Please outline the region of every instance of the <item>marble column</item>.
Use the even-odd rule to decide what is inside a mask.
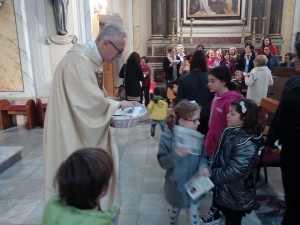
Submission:
[[[275,0],[277,1],[272,1],[271,5],[270,18],[269,36],[272,38],[282,38],[281,34],[282,18],[283,12],[283,8],[284,0]]]
[[[152,31],[151,38],[149,38],[153,40],[157,39],[160,40],[164,39],[164,35],[166,30],[166,21],[165,17],[166,13],[166,0],[151,0],[151,13]]]
[[[262,19],[265,15],[265,0],[253,0],[252,3],[252,18],[256,17],[257,18],[258,18],[256,22],[255,33],[256,35],[258,40],[261,40],[262,36],[266,35],[264,31],[262,31]],[[253,23],[252,25],[251,32],[253,28]],[[263,35],[260,35],[261,34]]]
[[[172,35],[172,18],[176,18],[175,21],[174,28],[175,26],[174,34],[175,32],[175,37],[177,37],[177,25],[178,21],[177,16],[177,1],[171,0],[166,0],[167,9],[166,12],[166,37],[167,39],[171,39]]]

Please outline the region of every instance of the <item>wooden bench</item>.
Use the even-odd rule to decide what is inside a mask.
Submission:
[[[273,117],[278,107],[279,103],[279,101],[275,99],[271,98],[262,98],[260,108],[261,106],[261,116],[260,116],[264,121],[263,120],[264,125],[263,134],[266,135],[268,134],[269,128],[269,124],[270,124]],[[262,116],[264,117],[266,118],[262,118]]]
[[[12,115],[23,115],[27,117],[27,121],[28,129],[30,130],[34,128],[37,124],[36,115],[36,105],[34,100],[32,99],[27,100],[26,104],[16,104],[14,105],[10,103],[7,99],[4,99],[0,100],[0,130],[4,130],[13,126],[13,119]]]
[[[257,182],[260,178],[260,170],[263,166],[264,172],[265,182],[268,183],[267,168],[268,167],[280,167],[280,157],[279,150],[277,149],[271,149],[266,146],[265,145],[262,149],[257,161],[256,169],[257,168],[256,180]],[[279,103],[279,101],[271,98],[262,98],[260,106],[261,107],[260,118],[260,122],[262,123],[263,127],[263,134],[266,139],[267,136],[269,131],[269,127],[272,120],[273,116],[277,110]]]
[[[45,127],[44,126],[45,115],[47,107],[47,103],[44,103],[40,100],[42,99],[37,98],[36,103],[37,109],[38,119],[38,123],[41,127]]]
[[[272,98],[280,101],[281,97],[285,84],[292,76],[296,74],[295,67],[286,68],[284,67],[275,67],[274,70],[272,74],[273,76],[273,85],[269,86],[267,96],[270,98]]]

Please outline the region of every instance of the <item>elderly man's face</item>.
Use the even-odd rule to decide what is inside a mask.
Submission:
[[[177,49],[179,54],[182,54],[183,52],[183,46],[178,46],[178,48]]]
[[[108,36],[104,41],[103,39],[105,46],[105,50],[103,55],[102,56],[105,62],[111,63],[112,62],[117,58],[121,58],[123,54],[124,49],[126,42],[126,38],[120,37],[118,39],[114,40],[110,40]]]

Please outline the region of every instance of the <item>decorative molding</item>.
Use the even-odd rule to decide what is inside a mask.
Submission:
[[[52,43],[59,45],[63,45],[71,43],[73,44],[77,43],[78,39],[76,35],[71,35],[65,36],[67,35],[62,36],[60,35],[57,35],[53,36],[46,36],[45,42],[47,45],[54,44]]]

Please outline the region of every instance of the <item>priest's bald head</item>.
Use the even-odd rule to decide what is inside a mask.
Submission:
[[[112,62],[117,58],[123,57],[122,56],[126,41],[127,36],[122,27],[119,25],[115,23],[109,23],[104,26],[101,30],[96,40],[97,47],[102,58],[105,62]]]

